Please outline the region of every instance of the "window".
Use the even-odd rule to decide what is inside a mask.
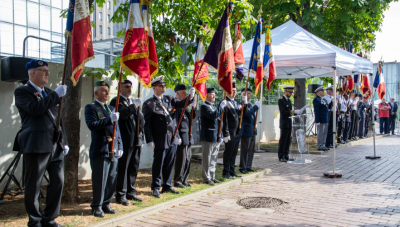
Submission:
[[[102,20],[103,16],[102,18],[102,12],[100,12],[99,15],[99,20],[102,21],[103,19]]]
[[[102,32],[102,26],[100,24],[99,29],[99,34],[102,34],[103,30]]]
[[[107,3],[107,9],[111,9],[111,5],[109,1]]]
[[[110,22],[111,18],[109,13],[107,16],[107,21]]]
[[[107,34],[110,35],[111,35],[111,30],[109,26],[107,29]]]

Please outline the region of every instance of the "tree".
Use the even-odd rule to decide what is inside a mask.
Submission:
[[[293,21],[306,30],[335,45],[342,47],[346,46],[352,39],[354,52],[358,52],[362,50],[373,50],[375,43],[375,32],[380,30],[383,19],[383,12],[388,9],[389,3],[397,0],[313,0],[249,0],[252,5],[254,5],[253,16],[256,16],[260,7],[262,7],[264,19],[271,17],[271,22],[275,28],[289,20]],[[295,79],[295,107],[300,108],[305,105],[305,79]],[[242,31],[246,38],[252,38],[254,32],[254,28]]]

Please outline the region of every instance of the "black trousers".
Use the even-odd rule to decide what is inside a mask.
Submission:
[[[351,119],[350,134],[349,139],[353,138],[358,136],[359,117],[357,115],[357,111],[355,110],[354,109],[351,113]]]
[[[333,147],[333,111],[330,111],[329,114],[329,118],[328,129],[325,145],[327,147],[332,145]]]
[[[24,154],[25,175],[24,179],[25,183],[25,195],[24,200],[25,206],[29,219],[28,226],[41,226],[41,223],[55,224],[54,219],[59,216],[61,199],[64,181],[64,156],[60,147],[58,147],[55,152],[49,153],[38,153]],[[39,196],[43,177],[46,169],[49,175],[49,182],[46,193],[46,204],[43,214],[41,211],[40,206]]]
[[[225,149],[223,155],[223,176],[226,176],[231,175],[235,173],[235,164],[236,158],[238,151],[240,141],[240,137],[238,136],[234,137],[236,138],[232,138],[227,142],[229,143],[225,143]]]
[[[112,161],[108,158],[90,158],[90,163],[92,171],[92,179],[93,201],[91,204],[91,206],[93,209],[109,205],[112,201],[115,190],[116,192],[117,169],[118,163],[118,159],[116,158]]]
[[[291,141],[291,135],[292,129],[290,128],[288,129],[284,128],[286,129],[281,129],[280,136],[279,144],[278,149],[278,157],[281,158],[288,158],[289,156],[289,149]]]
[[[254,156],[255,142],[255,136],[247,137],[242,136],[241,139],[241,146],[240,161],[239,170],[244,170],[252,168],[252,164]]]
[[[349,139],[350,132],[351,122],[347,121],[345,121],[345,126],[343,136],[343,140],[345,140],[345,141]]]
[[[366,115],[365,122],[365,126],[364,137],[367,137],[368,135],[369,129],[369,125],[371,120],[371,116],[370,115]]]
[[[154,152],[154,156],[152,168],[152,181],[151,188],[152,190],[156,189],[160,189],[161,186],[166,189],[168,189],[172,188],[172,184],[171,182],[174,164],[175,157],[177,148],[177,144],[174,144],[167,149],[160,150],[162,149],[155,149]],[[162,180],[163,180],[163,184],[161,185]]]
[[[134,185],[136,181],[139,168],[141,152],[141,146],[134,146],[132,147],[124,147],[124,152],[122,156],[118,160],[118,172],[116,190],[116,198],[126,198],[126,194],[136,194],[137,191]]]
[[[341,140],[345,140],[344,138],[345,122],[345,117],[343,113],[340,113],[338,119],[337,134],[337,138],[338,142]]]
[[[394,131],[396,126],[395,122],[396,118],[395,117],[391,117],[390,115],[389,120],[389,126],[390,124],[389,132],[391,131],[392,134],[394,134]]]
[[[190,166],[192,153],[191,150],[191,145],[179,145],[177,148],[175,162],[175,167],[174,182],[177,183],[187,183],[190,171]]]
[[[389,118],[387,117],[381,117],[383,118],[379,118],[380,122],[380,131],[381,135],[382,133],[389,134],[390,129],[389,124]]]

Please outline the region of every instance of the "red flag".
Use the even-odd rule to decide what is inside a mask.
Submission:
[[[209,78],[208,65],[207,63],[204,63],[202,68],[200,70],[200,67],[202,64],[205,53],[205,49],[203,44],[201,40],[199,39],[198,41],[196,55],[196,60],[194,70],[193,78],[192,83],[196,78],[197,75],[197,79],[195,84],[194,87],[200,96],[203,101],[205,101],[207,93],[207,89],[206,82]],[[204,24],[203,27],[205,26]],[[201,70],[200,72],[198,71]]]
[[[158,65],[159,67],[157,56],[154,38],[151,20],[151,17],[149,8],[151,4],[151,0],[143,0],[142,2],[141,0],[144,19],[145,30],[147,34],[148,40],[149,59],[148,59],[150,67],[150,78],[152,78],[157,74],[158,70]]]
[[[360,89],[362,94],[364,95],[365,94],[368,92],[370,95],[372,91],[370,85],[369,79],[367,75],[362,75],[361,89]]]
[[[67,21],[66,32],[69,36],[72,36],[71,45],[72,76],[71,77],[74,87],[79,80],[79,78],[86,63],[91,60],[95,58],[93,49],[91,28],[90,21],[90,12],[88,0],[70,0],[70,2]]]
[[[240,21],[239,21],[235,23],[235,28],[233,41],[234,59],[236,70],[236,76],[239,81],[241,81],[244,76],[244,72],[243,65],[245,62],[242,45],[241,40],[241,34],[240,25]]]

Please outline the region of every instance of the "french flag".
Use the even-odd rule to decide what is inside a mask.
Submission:
[[[255,85],[255,94],[259,93],[258,92],[259,87],[261,84],[264,76],[263,71],[263,63],[261,57],[261,48],[262,50],[261,43],[261,38],[262,22],[262,18],[259,18],[259,19],[255,33],[255,36],[253,44],[251,57],[249,65],[249,69],[256,75],[254,79]]]
[[[87,62],[95,58],[93,49],[92,38],[91,26],[90,19],[90,11],[89,4],[88,0],[70,0],[68,12],[67,22],[65,34],[72,36],[71,45],[71,51],[72,73],[71,79],[74,86],[78,83],[81,74],[86,62]]]
[[[272,42],[271,31],[272,25],[268,25],[266,26],[267,30],[265,37],[265,48],[263,64],[264,64],[264,75],[269,77],[268,79],[267,86],[269,92],[273,81],[276,77],[276,70],[274,56],[272,53]]]
[[[383,67],[383,63],[381,60],[378,65],[378,67],[376,75],[374,81],[373,87],[376,89],[378,89],[378,95],[379,99],[382,99],[384,96],[386,92],[385,93],[385,88],[384,77],[383,70],[382,65]]]
[[[147,88],[150,87],[151,80],[151,76],[149,62],[149,52],[148,43],[149,41],[147,33],[145,29],[145,24],[142,15],[142,6],[139,0],[130,0],[129,12],[127,20],[125,36],[121,57],[121,66],[128,72],[133,75],[137,75],[140,83]]]

